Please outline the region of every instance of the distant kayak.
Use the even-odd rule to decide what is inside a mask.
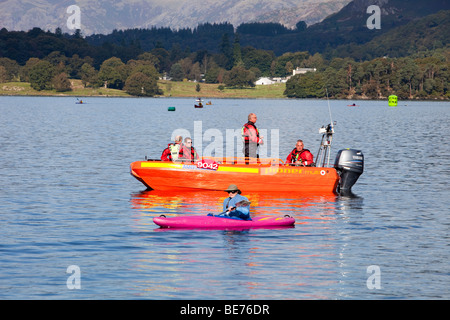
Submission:
[[[346,106],[353,107],[359,107],[359,105],[353,104],[352,105],[348,105]]]
[[[245,220],[223,216],[212,216],[214,215],[198,216],[192,215],[173,217],[168,218],[163,215],[153,219],[154,223],[163,228],[192,229],[226,229],[241,228],[245,229],[250,228],[260,228],[283,227],[294,226],[295,222],[295,219],[287,215],[283,217],[269,216],[265,216],[257,217],[251,220]]]

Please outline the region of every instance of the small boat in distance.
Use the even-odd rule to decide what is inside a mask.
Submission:
[[[196,107],[194,108],[203,108],[202,100],[201,98],[197,98],[196,103],[194,106]]]

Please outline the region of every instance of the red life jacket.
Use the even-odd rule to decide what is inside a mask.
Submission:
[[[177,145],[173,143],[169,143],[167,148],[163,150],[163,152],[161,156],[161,160],[164,161],[171,161],[175,159],[176,160],[183,157],[183,144],[179,144],[178,147],[179,145],[178,149],[173,149],[171,148]]]
[[[295,147],[288,156],[286,160],[289,163],[294,163],[297,161],[301,161],[301,163],[306,165],[307,166],[311,165],[313,162],[313,156],[309,150],[307,149],[302,149],[301,151],[297,151]]]
[[[254,143],[258,144],[262,141],[259,137],[259,131],[253,122],[249,121],[242,127],[242,137],[244,141],[245,144]]]
[[[198,155],[194,147],[190,147],[190,148],[183,144],[181,151],[179,155],[179,158],[183,159],[196,160],[198,159]]]

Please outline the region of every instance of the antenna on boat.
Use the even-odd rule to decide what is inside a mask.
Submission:
[[[331,128],[333,129],[334,124],[332,118],[331,109],[329,99],[328,92],[327,88],[325,88],[326,92],[326,94],[328,106],[329,111],[330,119]]]
[[[330,118],[330,123],[326,126],[322,126],[318,132],[322,134],[322,138],[318,153],[316,159],[316,165],[318,166],[325,167],[325,163],[328,168],[330,162],[331,148],[332,137],[334,133],[334,127],[337,123],[332,120],[331,109],[329,101],[327,88],[325,88],[326,92]]]

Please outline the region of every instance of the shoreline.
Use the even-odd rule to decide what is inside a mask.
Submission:
[[[75,80],[71,79],[73,91],[57,93],[54,89],[50,90],[37,91],[31,88],[30,83],[24,82],[12,82],[0,83],[0,97],[6,96],[33,97],[52,97],[97,98],[180,98],[196,98],[200,97],[204,100],[213,99],[264,99],[297,100],[309,100],[302,98],[289,98],[284,95],[285,84],[259,85],[252,88],[246,88],[240,89],[232,88],[218,89],[219,84],[212,84],[200,83],[202,89],[198,93],[195,89],[198,83],[192,82],[175,82],[160,80],[158,85],[166,94],[149,97],[142,97],[130,95],[123,90],[107,88],[86,88],[81,84],[81,80]],[[375,99],[358,96],[357,97],[337,98],[329,98],[331,100],[354,101],[385,101],[389,97],[383,97]],[[449,97],[442,96],[438,97],[407,99],[399,99],[399,101],[450,101]],[[327,98],[312,98],[310,99],[326,100]]]
[[[199,96],[152,96],[144,97],[140,96],[124,95],[60,95],[48,94],[44,95],[22,94],[1,94],[0,92],[0,97],[45,97],[54,98],[61,97],[68,98],[66,97],[81,98],[108,98],[139,99],[189,99],[187,98],[197,99]],[[249,99],[258,100],[327,100],[327,98],[291,98],[283,97],[279,98],[267,97],[252,97],[230,96],[226,97],[206,96],[201,96],[202,99],[220,99],[218,100],[234,99],[251,100]],[[450,99],[439,97],[441,98],[425,99],[415,99],[397,100],[400,102],[450,102]],[[336,101],[386,101],[389,99],[387,98],[372,99],[366,98],[329,98],[329,100]],[[354,106],[357,107],[358,105]]]
[[[128,96],[100,95],[96,96],[68,95],[10,95],[0,94],[0,98],[3,97],[39,97],[56,98],[60,97],[65,98],[71,97],[76,98],[108,98],[137,99],[186,99],[191,98],[196,100],[197,96],[156,96],[150,97]],[[205,99],[225,100],[229,99],[240,100],[238,99],[245,100],[326,100],[326,98],[289,98],[253,97],[235,97],[232,96],[228,97],[201,97]],[[440,98],[441,99],[434,98],[436,99],[416,99],[398,100],[401,107],[400,101],[401,103],[412,102],[450,102],[450,99]],[[329,100],[334,101],[378,101],[382,102],[384,101],[388,101],[388,99],[366,99],[356,98],[352,99],[336,98],[329,98]],[[81,104],[88,104],[87,102]],[[350,104],[348,107],[352,107]],[[353,107],[359,107],[358,105]]]

